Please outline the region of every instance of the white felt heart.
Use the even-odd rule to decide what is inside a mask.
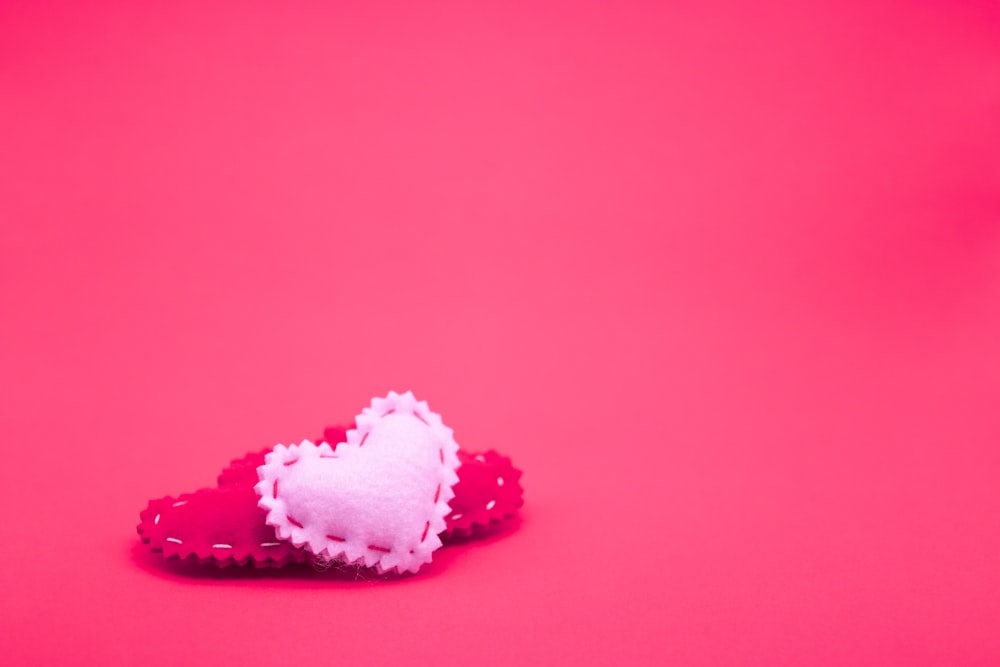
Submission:
[[[445,530],[445,517],[449,512],[448,501],[455,497],[451,487],[457,482],[458,448],[452,430],[411,393],[398,394],[391,391],[385,399],[377,398],[356,419],[356,428],[347,432],[346,440],[334,450],[329,444],[316,445],[308,441],[292,446],[277,445],[265,458],[265,464],[258,468],[259,483],[255,486],[260,507],[268,511],[266,522],[275,528],[278,537],[326,558],[377,567],[381,571],[415,572],[432,558],[432,552],[442,544],[437,534]]]

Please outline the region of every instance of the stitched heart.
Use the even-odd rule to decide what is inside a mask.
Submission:
[[[273,528],[264,523],[265,514],[257,505],[258,499],[251,485],[237,484],[201,490],[174,498],[168,497],[150,501],[146,509],[140,513],[141,522],[137,528],[143,542],[154,552],[162,552],[165,557],[191,558],[221,567],[251,563],[256,567],[281,567],[290,562],[307,562],[311,554],[276,538]]]
[[[258,481],[257,468],[263,465],[270,448],[233,460],[218,476],[218,488],[202,489],[196,492],[150,500],[136,527],[143,543],[154,553],[162,553],[165,558],[191,559],[221,567],[250,564],[256,567],[281,567],[287,563],[310,561],[314,556],[308,551],[276,537],[274,528],[265,523],[267,512],[258,506],[258,497],[253,487]],[[523,503],[523,492],[519,482],[522,472],[512,465],[510,459],[495,452],[471,453],[459,450],[459,480],[453,487],[455,497],[448,502],[451,508],[442,537],[450,535],[482,535],[496,529],[503,520],[515,516]],[[352,426],[328,426],[320,440],[336,445],[346,440],[346,433]]]
[[[376,399],[355,420],[357,427],[346,434],[346,442],[338,445],[336,451],[327,443],[317,445],[307,441],[292,446],[276,445],[257,472],[261,480],[255,487],[262,508],[268,512],[266,523],[274,527],[278,537],[324,558],[375,567],[380,571],[416,572],[441,544],[438,534],[444,531],[460,462],[452,431],[422,402],[418,402],[410,392],[401,395],[391,391],[385,399]]]
[[[265,523],[267,512],[258,507],[258,498],[253,488],[258,480],[257,468],[264,463],[268,449],[233,460],[218,477],[219,487],[151,500],[141,513],[137,533],[152,552],[161,553],[167,558],[189,558],[221,567],[250,564],[258,568],[281,567],[290,562],[308,562],[312,554],[276,537],[274,528]],[[502,520],[515,516],[523,501],[520,483],[521,471],[514,467],[509,459],[492,450],[477,454],[459,450],[459,480],[453,488],[456,496],[449,502],[452,512],[446,519],[446,529],[440,536],[484,534],[499,525]],[[346,439],[346,428],[333,426],[326,429],[323,439],[329,442]]]

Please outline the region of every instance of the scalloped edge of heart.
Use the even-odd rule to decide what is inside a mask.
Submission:
[[[336,451],[327,443],[317,445],[307,440],[297,445],[277,445],[265,458],[265,463],[257,468],[259,481],[254,488],[260,499],[258,505],[267,512],[266,523],[274,527],[277,536],[324,559],[375,568],[380,572],[417,572],[422,565],[431,562],[433,552],[442,545],[438,535],[446,530],[445,518],[450,512],[449,501],[454,497],[453,486],[458,480],[457,469],[461,465],[452,429],[444,425],[439,415],[430,411],[425,401],[417,401],[411,392],[400,394],[391,391],[385,398],[377,398],[356,417],[356,428],[347,432],[346,441],[337,445]],[[330,516],[328,506],[324,511],[324,498],[295,497],[296,507],[291,507],[279,490],[300,470],[318,474],[319,468],[302,468],[298,466],[337,466],[339,459],[363,456],[361,449],[367,447],[375,455],[393,452],[411,457],[405,464],[419,463],[425,476],[421,493],[408,501],[422,505],[415,513],[421,519],[405,526],[405,535],[396,535],[380,544],[373,544],[361,528],[352,530],[352,516]],[[414,423],[405,424],[406,429],[425,430],[426,435],[411,442],[397,442],[392,432],[400,430],[401,419],[412,419]],[[308,506],[308,515],[294,516]],[[423,452],[404,448],[423,447]],[[382,447],[384,451],[376,453],[374,449]]]

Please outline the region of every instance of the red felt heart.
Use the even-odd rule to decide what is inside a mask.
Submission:
[[[153,552],[161,552],[168,557],[192,558],[221,566],[252,563],[257,567],[280,567],[290,562],[307,562],[313,557],[308,552],[276,537],[274,529],[265,523],[266,512],[257,506],[258,498],[252,487],[258,482],[257,467],[263,464],[267,449],[235,460],[219,475],[217,488],[152,501],[140,515],[141,521],[137,528],[142,540]],[[460,450],[458,455],[462,465],[458,470],[459,480],[453,488],[456,495],[450,502],[451,512],[446,518],[446,527],[442,537],[489,531],[505,518],[512,517],[523,503],[519,481],[521,472],[513,467],[509,459],[491,451],[480,454],[470,454]],[[321,440],[334,446],[343,441],[347,428],[328,427]]]

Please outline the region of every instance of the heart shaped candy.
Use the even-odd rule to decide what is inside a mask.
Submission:
[[[357,427],[346,434],[346,441],[333,450],[328,443],[317,445],[305,440],[300,445],[278,445],[265,457],[265,464],[257,469],[260,481],[255,487],[261,508],[267,511],[266,523],[274,528],[278,537],[322,557],[376,568],[380,571],[416,572],[441,544],[438,534],[444,531],[459,467],[458,448],[451,430],[442,423],[441,418],[410,393],[400,394],[391,391],[385,399],[376,398],[355,420]]]

